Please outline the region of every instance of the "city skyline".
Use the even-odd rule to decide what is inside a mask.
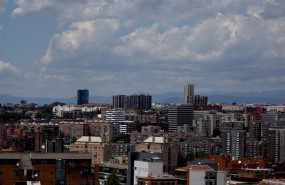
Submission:
[[[110,96],[116,94],[131,94],[137,92],[157,93],[174,91],[181,92],[181,88],[188,82],[194,83],[200,94],[210,93],[215,91],[226,92],[254,92],[285,90],[285,77],[284,73],[285,49],[284,33],[285,27],[285,2],[281,0],[261,0],[245,1],[235,0],[231,1],[223,0],[188,1],[184,0],[176,2],[168,0],[163,1],[125,0],[102,0],[98,1],[86,0],[81,1],[29,0],[14,1],[0,0],[0,94],[8,94],[25,97],[73,97],[75,89],[89,89],[92,94]]]

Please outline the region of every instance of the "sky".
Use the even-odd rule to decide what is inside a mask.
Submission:
[[[128,0],[0,0],[0,94],[6,94],[24,97],[50,97],[54,98],[75,96],[77,89],[89,89],[90,95],[108,96],[118,94],[130,94],[138,92],[158,93],[175,92],[183,92],[183,86],[188,83],[194,83],[196,92],[202,93],[221,92],[231,92],[268,91],[285,90],[285,0]]]

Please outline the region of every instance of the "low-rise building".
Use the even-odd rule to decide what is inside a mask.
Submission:
[[[94,184],[94,175],[93,171],[91,167],[91,153],[78,154],[80,153],[0,153],[0,184],[27,185],[46,185],[67,184],[71,185],[86,184],[90,185]]]

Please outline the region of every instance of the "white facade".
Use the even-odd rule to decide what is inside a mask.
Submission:
[[[53,115],[60,117],[63,117],[63,114],[66,112],[80,111],[81,112],[94,112],[101,109],[102,108],[104,107],[94,106],[85,106],[69,105],[62,105],[64,106],[58,105],[58,106],[54,106],[53,109]]]
[[[189,184],[187,185],[205,185],[206,183],[205,179],[206,173],[206,171],[202,170],[189,170]]]
[[[117,110],[108,110],[110,111],[106,111],[106,121],[111,122],[115,124],[119,124],[120,121],[124,121],[124,115],[123,111]]]
[[[147,177],[151,176],[156,177],[162,177],[163,175],[163,161],[156,162],[140,161],[134,161],[134,185],[137,185],[137,178],[140,177]]]
[[[218,171],[216,172],[217,176],[217,185],[226,185],[226,177],[227,173],[224,171]]]

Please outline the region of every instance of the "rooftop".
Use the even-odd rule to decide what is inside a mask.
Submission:
[[[93,142],[98,143],[102,143],[102,138],[101,137],[91,136],[83,136],[76,141],[77,142],[92,142],[95,143]]]
[[[190,165],[188,166],[187,166],[176,169],[176,171],[181,171],[196,170],[209,171],[213,171],[215,170],[207,165]]]
[[[148,137],[145,141],[144,139],[144,143],[166,143],[166,141],[164,137],[157,137],[152,136]]]
[[[27,156],[24,158],[35,159],[92,159],[92,154],[90,153],[75,153],[71,152],[63,153],[26,153],[17,153],[5,152],[1,152],[0,155],[0,160],[15,159],[20,159],[24,156]]]

